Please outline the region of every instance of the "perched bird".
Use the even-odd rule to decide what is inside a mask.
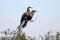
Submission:
[[[33,21],[30,19],[32,19],[35,13],[36,12],[38,12],[36,10],[32,10],[31,12],[27,17],[25,23],[24,21],[24,25],[21,26],[24,28],[26,26],[28,21]]]
[[[36,12],[38,11],[34,10],[33,9],[30,13],[30,8],[31,8],[33,7],[28,7],[27,10],[22,16],[20,22],[21,20],[19,27],[18,28],[22,27],[23,28],[26,26],[28,21],[32,21],[31,20],[33,17],[35,13]]]
[[[32,8],[32,7],[29,7],[27,8],[27,12],[24,13],[21,18],[20,26],[23,28],[26,26],[27,23],[27,17],[30,15],[30,8]],[[21,24],[24,22],[24,24],[21,26]],[[24,21],[25,21],[25,22]]]

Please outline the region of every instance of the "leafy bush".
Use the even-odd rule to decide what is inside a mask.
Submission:
[[[44,37],[39,35],[39,38],[37,39],[33,37],[27,36],[26,35],[22,30],[18,31],[19,30],[13,30],[11,33],[10,29],[7,29],[7,31],[0,32],[2,33],[6,36],[2,37],[1,38],[0,40],[60,40],[60,33],[58,32],[57,31],[55,36],[54,36],[50,33],[52,32],[46,32],[48,33],[44,35]]]

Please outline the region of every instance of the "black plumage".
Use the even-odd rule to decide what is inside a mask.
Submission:
[[[33,17],[35,13],[36,12],[38,12],[36,10],[32,10],[30,14],[28,15],[30,16],[25,15],[26,18],[25,19],[24,25],[22,25],[23,29],[27,24],[29,20],[30,21]]]
[[[27,12],[26,12],[22,15],[20,25],[23,29],[27,24],[28,21],[27,20],[30,13],[30,12],[29,8],[32,8],[30,7],[28,7],[27,10]],[[21,26],[21,25],[24,21],[24,24]]]
[[[32,10],[30,13],[30,8],[31,8],[33,7],[28,7],[27,10],[28,11],[24,13],[21,18],[19,27],[18,28],[22,27],[23,28],[27,25],[28,21],[30,21],[33,17],[35,11],[36,13],[36,10]]]

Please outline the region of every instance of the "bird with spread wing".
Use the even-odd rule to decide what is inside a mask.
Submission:
[[[31,20],[33,17],[35,13],[36,12],[38,11],[34,10],[33,9],[30,13],[30,8],[31,8],[33,7],[28,7],[27,10],[27,12],[26,12],[22,15],[20,24],[18,28],[22,27],[23,28],[26,26],[28,21],[32,21]]]

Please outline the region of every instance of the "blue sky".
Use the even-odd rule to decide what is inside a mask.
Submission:
[[[35,19],[35,21],[31,23],[32,22],[28,22],[27,26],[22,30],[26,33],[26,34],[31,36],[32,35],[37,35],[42,34],[42,35],[47,33],[48,31],[52,30],[54,32],[59,31],[60,33],[59,29],[60,31],[60,0],[0,0],[0,31],[8,29],[8,28],[12,30],[16,29],[20,22],[21,17],[24,12],[25,12],[27,7],[29,6],[34,7],[32,8],[38,11],[38,13],[37,11],[33,18],[34,19],[38,18],[37,19],[36,21]]]

